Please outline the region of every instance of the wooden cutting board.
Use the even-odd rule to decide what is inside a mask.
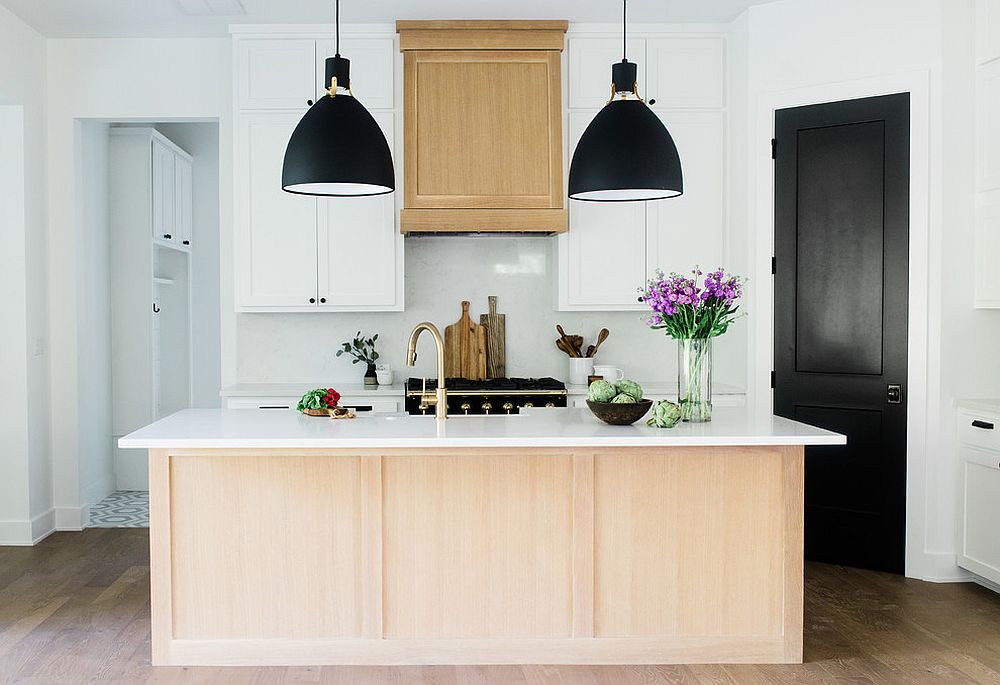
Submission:
[[[445,327],[445,373],[447,378],[462,378],[470,380],[486,380],[486,329],[472,321],[469,315],[470,302],[462,301],[462,316],[456,323]]]
[[[506,378],[505,361],[505,314],[497,314],[497,296],[488,296],[489,312],[480,316],[480,325],[485,327],[487,344],[486,355],[486,378]]]

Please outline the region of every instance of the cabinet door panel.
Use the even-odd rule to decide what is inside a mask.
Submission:
[[[568,43],[569,69],[569,107],[596,110],[604,106],[610,97],[612,64],[622,61],[622,40],[611,38],[573,38]],[[641,39],[629,39],[628,44],[628,60],[639,65],[638,77],[640,94],[644,94],[646,85],[646,41]]]
[[[341,38],[341,55],[351,60],[351,89],[355,97],[368,109],[392,109],[394,101],[394,68],[396,53],[394,42],[391,38]],[[323,89],[330,85],[321,83],[325,77],[325,61],[327,57],[333,56],[336,50],[335,40],[324,40],[317,43],[317,52],[316,80],[320,88],[317,92],[318,97],[323,95]]]
[[[964,493],[961,548],[958,562],[960,566],[994,582],[1000,582],[1000,538],[997,534],[996,524],[1000,519],[1000,453],[963,450]]]
[[[977,83],[976,96],[978,111],[978,135],[977,148],[978,190],[983,191],[1000,189],[1000,59],[987,65],[977,67]]]
[[[978,37],[977,48],[977,63],[982,64],[1000,57],[1000,0],[977,0],[977,11],[976,20]]]
[[[724,148],[725,141],[724,120],[722,113],[706,112],[702,113],[669,113],[660,115],[677,145],[684,175],[684,195],[671,199],[646,203],[649,242],[647,271],[651,272],[658,268],[668,273],[672,271],[687,273],[697,265],[706,271],[723,265],[726,212]]]
[[[402,238],[396,226],[395,193],[365,198],[322,198],[318,200],[319,214],[319,292],[321,309],[358,311],[377,309],[402,309],[397,279],[403,279]],[[394,116],[390,111],[374,114],[392,149]]]
[[[155,137],[152,142],[153,166],[153,194],[154,238],[170,241],[179,241],[175,220],[176,208],[174,151]]]
[[[560,237],[560,308],[602,311],[642,309],[637,301],[638,289],[644,284],[646,273],[646,226],[644,202],[605,203],[570,200],[569,205],[569,232]],[[569,116],[570,150],[575,149],[576,143],[594,116],[594,112],[571,112]]]
[[[310,39],[247,39],[238,41],[237,54],[239,74],[238,89],[238,109],[296,109],[300,111],[308,107],[307,102],[315,97],[318,83],[315,71],[315,41]]]
[[[317,204],[315,198],[285,193],[281,188],[281,175],[284,153],[288,140],[301,115],[297,112],[271,114],[255,113],[241,115],[239,126],[237,253],[241,307],[311,307],[310,298],[315,299],[317,290]]]
[[[976,259],[976,306],[980,308],[993,308],[1000,309],[1000,271],[997,267],[1000,262],[1000,190],[985,195],[992,200],[977,207]]]
[[[707,108],[722,108],[725,104],[725,43],[723,38],[665,38],[647,40],[647,58],[648,62],[647,93],[642,93],[644,97],[656,99],[655,107],[663,109]]]
[[[191,161],[177,154],[174,161],[175,167],[174,205],[177,229],[176,239],[184,245],[190,245],[192,241],[193,225],[193,207],[192,166]]]

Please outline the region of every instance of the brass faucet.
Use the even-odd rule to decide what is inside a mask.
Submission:
[[[435,342],[437,354],[437,388],[434,396],[429,396],[426,391],[426,379],[421,397],[421,404],[426,405],[435,404],[435,418],[440,419],[447,419],[447,392],[445,386],[444,343],[439,330],[433,323],[423,322],[416,325],[410,336],[407,349],[406,365],[411,367],[415,365],[416,359],[416,344],[421,332],[427,330],[433,337]]]

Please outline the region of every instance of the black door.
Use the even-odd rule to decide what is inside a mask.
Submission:
[[[848,446],[807,448],[805,476],[805,554],[807,559],[900,573],[904,571],[909,193],[909,94],[903,94],[780,110],[776,113],[775,170],[775,413],[848,435]]]

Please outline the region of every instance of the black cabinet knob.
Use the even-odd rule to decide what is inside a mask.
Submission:
[[[172,239],[172,235],[170,234],[163,234],[163,238],[168,240]]]
[[[321,304],[325,304],[327,300],[326,299],[325,297],[319,299]]]
[[[312,106],[314,103],[315,102],[311,99],[307,100],[307,106]]]
[[[183,245],[190,245],[190,241],[189,240],[186,240],[182,241]]]
[[[310,304],[314,304],[316,303],[316,299],[314,298],[310,298],[309,301]]]

